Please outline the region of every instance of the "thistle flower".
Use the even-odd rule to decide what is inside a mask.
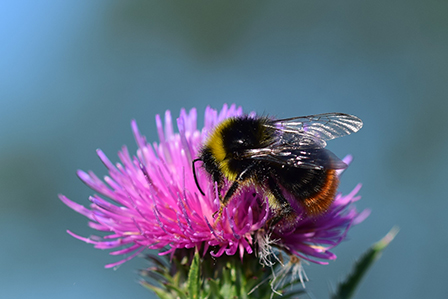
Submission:
[[[192,162],[206,138],[216,125],[229,117],[239,116],[243,114],[241,107],[225,105],[219,112],[210,108],[206,108],[204,126],[201,130],[197,129],[197,109],[191,109],[188,113],[183,109],[176,121],[178,133],[174,132],[172,117],[169,111],[165,112],[164,124],[160,116],[156,116],[159,143],[149,144],[140,132],[134,120],[131,124],[138,147],[136,155],[131,156],[127,148],[123,147],[118,154],[121,162],[114,165],[101,150],[97,150],[97,154],[108,170],[109,175],[100,180],[93,172],[78,171],[78,175],[81,180],[98,193],[90,197],[91,205],[87,208],[72,201],[63,195],[58,196],[66,205],[87,217],[91,228],[106,233],[101,237],[84,238],[68,230],[74,237],[91,244],[100,249],[117,249],[109,254],[116,255],[127,255],[127,257],[105,267],[113,267],[133,258],[147,248],[160,250],[160,255],[170,254],[174,256],[176,251],[195,248],[202,251],[205,256],[210,255],[215,258],[237,255],[241,260],[246,256],[256,254],[265,265],[273,264],[272,255],[276,248],[298,258],[322,264],[337,257],[330,251],[344,239],[350,227],[366,218],[369,212],[358,213],[351,203],[359,199],[357,195],[360,185],[347,195],[338,194],[328,212],[318,217],[299,217],[295,223],[287,227],[280,226],[274,229],[268,229],[266,223],[272,216],[268,201],[253,187],[247,187],[241,192],[233,196],[220,217],[213,218],[213,214],[220,209],[220,201],[212,182],[207,175],[199,170],[197,177],[199,185],[205,190],[211,190],[203,196],[199,193],[192,173]],[[348,164],[352,158],[348,156],[343,160]]]

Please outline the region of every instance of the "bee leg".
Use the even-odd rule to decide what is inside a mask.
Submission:
[[[220,219],[223,211],[223,208],[226,206],[230,199],[233,195],[237,191],[239,187],[239,183],[238,181],[234,181],[226,193],[224,197],[221,201],[220,207],[219,211],[217,211],[212,215],[214,219],[214,217],[218,214],[217,221]]]
[[[224,206],[225,207],[226,207],[229,201],[239,188],[240,187],[240,183],[243,182],[252,175],[253,165],[252,165],[248,167],[238,175],[237,179],[235,180],[227,191],[224,197],[221,201],[220,207],[219,211],[218,211],[213,214],[213,218],[217,213],[218,215],[217,220],[219,220],[222,214]]]
[[[217,219],[215,220],[218,221],[220,219],[223,211],[223,206],[221,203],[219,210],[214,212],[212,215],[213,218],[217,217],[215,216],[218,215]]]
[[[274,207],[276,215],[267,222],[268,227],[272,227],[282,220],[287,219],[293,216],[294,212],[291,206],[287,200],[283,195],[279,186],[275,180],[270,176],[267,181],[269,190],[276,202],[275,203],[276,206]]]

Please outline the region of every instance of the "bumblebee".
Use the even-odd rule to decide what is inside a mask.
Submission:
[[[204,195],[198,183],[195,168],[195,162],[203,161],[203,167],[217,185],[221,203],[219,214],[236,193],[243,187],[249,185],[255,185],[267,196],[270,207],[274,212],[275,223],[284,218],[292,220],[296,215],[287,198],[296,200],[308,216],[316,216],[326,212],[335,198],[338,182],[337,170],[347,168],[346,164],[326,148],[326,141],[344,136],[358,131],[363,125],[362,121],[356,116],[340,113],[326,113],[321,114],[283,119],[274,119],[263,117],[244,116],[229,118],[218,124],[200,150],[197,159],[193,160],[193,172],[198,189]],[[229,186],[227,190],[223,190],[224,186]]]

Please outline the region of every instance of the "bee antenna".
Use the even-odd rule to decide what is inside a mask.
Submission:
[[[194,178],[196,185],[198,189],[203,196],[205,196],[205,194],[200,187],[198,182],[197,177],[195,166],[195,164],[197,161],[201,161],[201,159],[199,158],[192,160],[192,166]]]

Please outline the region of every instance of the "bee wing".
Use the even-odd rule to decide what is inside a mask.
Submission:
[[[272,148],[265,148],[248,150],[247,155],[256,160],[262,160],[281,165],[286,165],[299,168],[320,170],[325,169],[344,169],[348,166],[329,150],[318,148],[309,148],[307,149],[293,148],[289,146],[277,146]]]
[[[357,117],[352,115],[341,113],[327,113],[276,120],[266,126],[275,129],[278,133],[277,139],[271,145],[261,148],[246,150],[245,157],[267,161],[281,165],[288,165],[294,167],[308,169],[343,169],[348,166],[330,151],[325,149],[326,141],[344,136],[358,131],[363,125],[362,121]]]
[[[315,169],[319,170],[324,169],[343,169],[347,167],[347,165],[330,151],[325,149],[310,149],[306,150],[294,149],[286,149],[277,148],[275,149],[260,149],[250,150],[252,159],[263,160],[282,165],[286,165],[299,168],[310,169]]]
[[[324,114],[320,114],[276,120],[273,127],[283,133],[281,137],[283,143],[296,144],[300,146],[317,146],[322,148],[326,146],[326,140],[329,140],[341,137],[356,132],[362,128],[363,122],[357,117],[352,115],[341,113],[326,113]]]
[[[287,165],[299,168],[312,169],[342,169],[348,167],[345,163],[334,155],[333,153],[325,149],[326,141],[344,136],[358,131],[363,125],[362,121],[357,117],[352,115],[341,113],[326,113],[321,114],[283,119],[277,120],[267,126],[277,130],[278,134],[278,138],[269,146],[263,148],[247,150],[246,156],[251,158],[268,161],[282,165]]]

